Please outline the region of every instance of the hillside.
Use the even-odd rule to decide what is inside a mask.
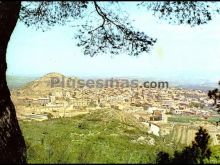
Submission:
[[[186,144],[190,145],[199,126],[204,126],[210,133],[213,142],[211,145],[219,144],[219,133],[220,127],[216,127],[213,123],[219,121],[219,117],[211,114],[208,119],[204,119],[201,115],[196,115],[195,110],[198,114],[205,113],[209,113],[212,111],[202,110],[198,107],[191,108],[188,103],[195,99],[200,103],[200,99],[208,101],[206,94],[200,91],[186,90],[172,88],[164,90],[153,90],[144,89],[136,91],[132,89],[102,88],[88,88],[84,90],[70,88],[62,85],[55,87],[51,87],[51,79],[55,77],[62,81],[70,78],[58,73],[50,73],[36,80],[32,81],[21,88],[12,91],[12,98],[16,108],[16,112],[22,128],[28,149],[28,159],[29,163],[155,163],[157,151],[164,151],[168,152],[172,155],[174,149],[180,149]],[[173,107],[181,109],[181,114],[165,113]],[[146,104],[156,108],[151,112]],[[164,108],[164,100],[169,100],[169,104],[165,104],[168,107]],[[136,95],[143,95],[143,97],[136,97]],[[70,79],[77,79],[74,76]],[[193,113],[188,114],[189,110]],[[185,101],[183,104],[183,97]]]
[[[52,72],[47,74],[46,75],[27,83],[23,86],[20,88],[13,91],[11,92],[15,93],[19,92],[21,94],[19,95],[28,96],[44,96],[42,95],[48,96],[50,92],[57,91],[55,92],[63,91],[64,89],[61,85],[57,87],[52,87],[51,82],[52,78],[58,78],[60,80],[60,84],[63,78],[65,82],[68,78],[76,79],[74,78],[76,77],[65,77],[65,76],[59,73]]]
[[[168,137],[164,138],[155,136],[147,133],[147,129],[143,127],[128,115],[116,111],[112,112],[110,109],[109,111],[97,111],[91,114],[80,115],[75,117],[69,118],[52,119],[40,122],[36,121],[28,122],[20,121],[21,128],[27,145],[28,153],[28,163],[141,163],[155,163],[156,159],[156,154],[160,151],[166,151],[172,155],[175,149],[180,149],[184,146],[179,143],[181,140],[186,140],[189,133],[195,134],[186,128],[188,127],[178,126],[174,127],[172,140]],[[220,163],[215,157],[219,154],[220,150],[219,146],[213,146],[211,151],[213,151],[210,163]],[[173,140],[177,142],[175,144],[171,142]]]
[[[159,150],[163,150],[172,153],[170,146],[165,143],[162,139],[153,135],[147,134],[147,129],[142,127],[131,118],[128,116],[120,113],[109,111],[98,111],[91,114],[82,115],[70,118],[54,119],[40,122],[34,121],[30,122],[20,121],[21,128],[23,132],[28,148],[28,162],[31,163],[151,163],[155,163],[156,152]]]

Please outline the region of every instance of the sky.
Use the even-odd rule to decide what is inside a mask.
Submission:
[[[151,37],[157,38],[157,42],[152,48],[150,53],[144,53],[137,57],[133,57],[126,54],[122,54],[117,56],[112,56],[105,54],[99,55],[95,57],[84,56],[82,48],[76,46],[77,41],[74,38],[74,28],[67,26],[54,26],[51,30],[44,32],[37,30],[33,27],[26,27],[22,22],[18,22],[10,40],[7,52],[7,58],[8,66],[7,75],[14,75],[39,76],[52,72],[58,72],[66,75],[82,77],[114,77],[118,76],[127,77],[157,77],[166,79],[170,78],[179,79],[190,79],[191,81],[203,79],[213,81],[218,81],[220,77],[220,15],[216,15],[209,23],[201,26],[193,27],[185,25],[171,25],[153,16],[150,12],[133,8],[132,2],[127,2],[122,6],[129,11],[130,17],[133,22],[134,27],[144,32]]]

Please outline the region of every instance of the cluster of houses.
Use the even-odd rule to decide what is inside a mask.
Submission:
[[[210,106],[214,103],[208,98],[206,93],[199,90],[192,90],[177,88],[165,88],[167,89],[151,88],[152,89],[142,87],[132,88],[127,87],[121,88],[116,87],[102,88],[85,88],[64,89],[61,91],[52,90],[54,91],[48,91],[48,94],[43,97],[40,95],[37,97],[26,96],[24,95],[16,97],[17,101],[17,105],[21,105],[29,107],[35,106],[41,109],[61,109],[66,107],[79,108],[91,108],[95,109],[106,108],[110,108],[118,110],[131,111],[133,112],[138,111],[144,111],[148,113],[148,120],[153,121],[157,121],[166,120],[165,114],[180,115],[202,115],[206,117],[210,116],[211,111],[207,111],[206,108],[210,108]]]
[[[50,113],[58,118],[61,115],[66,116],[72,112],[73,109],[79,111],[83,109],[92,110],[90,109],[96,110],[113,109],[129,113],[133,116],[140,122],[147,126],[149,131],[148,132],[158,136],[161,134],[167,134],[171,128],[165,129],[161,129],[161,125],[167,124],[168,116],[171,115],[187,115],[200,116],[205,118],[209,118],[213,115],[211,110],[213,105],[213,100],[209,99],[206,93],[199,90],[195,90],[176,88],[168,88],[164,89],[152,88],[151,89],[142,87],[132,88],[126,87],[120,88],[116,87],[102,88],[85,88],[74,88],[70,89],[64,88],[61,90],[55,90],[46,89],[42,95],[41,93],[33,95],[24,93],[20,94],[12,93],[13,100],[16,106],[22,106],[22,113],[25,108],[28,112],[32,107],[32,113],[28,114],[30,118],[40,118],[46,119],[47,117],[46,113]],[[214,136],[216,131],[214,129],[213,138],[218,135]],[[220,105],[219,99],[216,103]],[[34,108],[37,112],[33,114]],[[60,112],[59,115],[55,113]],[[37,114],[44,114],[42,116]]]

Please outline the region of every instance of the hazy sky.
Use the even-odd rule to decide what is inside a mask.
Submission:
[[[195,79],[199,78],[216,80],[220,79],[220,14],[207,24],[196,27],[174,25],[170,25],[154,17],[148,12],[131,8],[132,5],[130,1],[129,5],[123,6],[128,8],[131,19],[135,20],[133,25],[138,29],[143,31],[150,36],[158,39],[157,42],[150,53],[145,53],[138,57],[132,57],[125,54],[112,57],[108,55],[100,55],[92,58],[88,56],[84,56],[81,48],[77,47],[74,38],[74,29],[68,26],[62,27],[57,26],[46,32],[32,28],[28,28],[20,22],[18,22],[10,42],[7,53],[8,69],[7,73],[11,75],[34,75],[41,76],[50,72],[59,72],[66,75],[79,76],[130,76],[153,77],[169,77]]]

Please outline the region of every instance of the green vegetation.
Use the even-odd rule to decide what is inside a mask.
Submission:
[[[21,128],[27,145],[28,159],[28,163],[155,163],[156,157],[156,153],[159,149],[170,153],[172,152],[171,147],[166,145],[161,139],[152,135],[148,135],[146,130],[141,129],[134,125],[123,122],[116,119],[111,119],[107,120],[100,118],[98,113],[97,113],[68,118],[52,119],[41,122],[34,121],[30,122],[20,121]],[[148,144],[148,140],[140,142],[133,142],[140,137],[151,137],[156,141],[155,145]]]
[[[211,150],[212,154],[209,162],[207,163],[214,164],[220,164],[220,145],[216,146],[211,147]]]
[[[179,115],[177,116],[168,117],[168,121],[170,122],[174,122],[187,123],[197,121],[202,121],[203,119],[201,117],[193,116],[184,115],[182,116]]]
[[[102,112],[93,112],[95,113],[82,115],[70,118],[66,118],[52,119],[40,122],[36,121],[29,122],[27,121],[20,121],[21,128],[27,145],[28,163],[156,163],[156,160],[158,151],[162,151],[167,153],[172,156],[174,155],[174,150],[182,150],[183,146],[172,143],[170,138],[163,138],[148,134],[146,129],[141,127],[129,119],[129,122],[125,120],[123,116]],[[219,162],[220,160],[218,156],[220,151],[220,147],[216,146],[210,149],[213,153],[210,159],[211,163]],[[154,145],[149,144],[150,139],[154,139],[155,141]],[[143,137],[147,140],[138,141],[139,137]],[[120,120],[121,116],[123,120]]]
[[[201,127],[200,127],[197,133],[196,134],[195,139],[190,146],[187,146],[181,151],[176,150],[173,156],[170,156],[169,153],[164,152],[162,151],[158,152],[156,162],[159,164],[178,164],[184,162],[184,164],[195,164],[214,163],[218,163],[219,161],[219,151],[220,153],[219,147],[213,146],[215,147],[210,148],[210,136],[207,130]]]
[[[172,117],[168,117],[168,121],[170,122],[174,122],[187,123],[198,121],[202,121],[215,122],[219,121],[219,117],[211,117],[206,119],[198,116],[194,116],[184,115],[180,116],[180,115],[177,116],[173,115]]]

